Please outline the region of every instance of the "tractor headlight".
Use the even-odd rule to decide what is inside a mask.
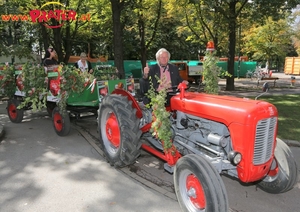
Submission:
[[[236,166],[237,165],[241,162],[242,158],[242,157],[241,153],[235,151],[231,151],[230,153],[229,151],[228,157],[229,161],[234,165]]]

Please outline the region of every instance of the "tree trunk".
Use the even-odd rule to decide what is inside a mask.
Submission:
[[[56,51],[58,57],[58,61],[61,62],[63,62],[63,54],[62,43],[61,28],[57,28],[53,29],[53,34],[54,42],[55,46],[54,47]]]
[[[65,54],[61,56],[63,57],[63,62],[66,64],[68,64],[69,59],[71,55],[72,44],[73,44],[71,37],[71,30],[70,21],[68,20],[65,22],[66,26],[65,31],[65,35],[64,37],[66,38],[63,43],[64,43],[63,47],[64,47]],[[73,33],[73,36],[75,36],[77,31],[77,20],[76,22],[76,26]],[[69,7],[70,2],[69,0],[65,2],[66,6]]]
[[[235,60],[234,62],[235,57],[235,53],[236,35],[236,3],[235,1],[231,1],[233,2],[229,3],[229,13],[230,11],[229,18],[229,42],[228,50],[229,48],[228,57],[228,62],[227,67],[228,73],[232,75],[232,77],[227,77],[226,80],[226,90],[229,91],[233,91],[234,89],[234,66]]]
[[[66,32],[66,38],[64,42],[65,56],[64,54],[63,62],[66,64],[68,64],[69,59],[71,55],[71,51],[73,42],[72,43],[71,36],[71,29],[70,24],[69,22],[65,23],[67,24],[65,34]]]
[[[122,39],[123,41],[122,31],[121,16],[121,12],[124,6],[123,1],[117,0],[110,0],[111,2],[112,11],[113,27],[113,41],[114,57],[114,61],[115,65],[119,72],[119,77],[124,79],[125,75],[123,60],[123,46]]]
[[[146,66],[147,58],[147,50],[145,40],[145,23],[143,19],[143,14],[141,14],[143,13],[139,14],[138,26],[139,30],[140,41],[141,55],[141,59],[142,67],[145,67]]]
[[[143,69],[146,65],[147,59],[147,51],[149,47],[154,39],[156,35],[157,30],[161,15],[162,5],[162,0],[159,0],[157,4],[156,13],[156,17],[154,23],[154,27],[152,31],[153,31],[151,36],[147,43],[146,44],[145,35],[145,31],[146,29],[145,24],[146,26],[145,20],[146,20],[143,16],[143,10],[140,12],[138,21],[139,33],[140,39],[141,57],[141,61],[142,67]],[[142,3],[144,1],[140,0],[139,3],[140,7],[143,8]]]

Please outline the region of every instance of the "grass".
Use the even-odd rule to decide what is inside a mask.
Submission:
[[[282,139],[286,139],[291,140],[300,141],[300,95],[275,95],[271,96],[264,96],[259,99],[263,100],[271,103],[277,107],[279,119],[278,124],[278,137]]]

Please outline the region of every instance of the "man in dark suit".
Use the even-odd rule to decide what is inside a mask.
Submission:
[[[140,85],[141,95],[143,99],[144,104],[148,104],[149,100],[146,96],[146,94],[148,90],[150,85],[149,80],[151,79],[153,86],[156,91],[158,91],[163,88],[169,89],[172,88],[176,87],[179,83],[183,82],[183,80],[180,76],[179,74],[178,67],[173,64],[169,63],[170,58],[170,54],[166,49],[162,48],[161,49],[160,48],[156,54],[156,56],[157,64],[148,67],[148,64],[144,69],[143,77],[144,78],[140,79]],[[158,76],[158,79],[162,80],[162,84],[158,82],[157,78]]]

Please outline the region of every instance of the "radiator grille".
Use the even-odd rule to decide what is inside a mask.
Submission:
[[[259,165],[264,163],[270,159],[273,147],[275,132],[276,128],[277,118],[275,117],[271,117],[273,118],[264,119],[259,121],[256,128],[255,144],[254,149],[253,164],[255,165]]]

